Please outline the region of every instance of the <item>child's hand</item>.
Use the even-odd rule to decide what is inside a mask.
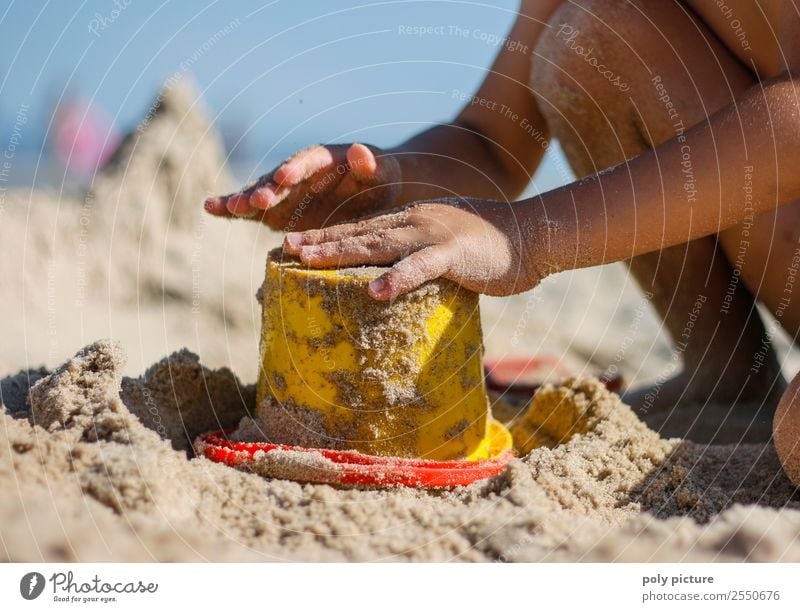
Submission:
[[[376,148],[359,144],[326,146],[316,145],[300,151],[273,171],[239,192],[226,196],[207,198],[205,205],[207,211],[218,216],[251,218],[265,223],[274,229],[287,231],[321,227],[388,209],[400,191],[401,175],[400,166],[394,157]]]
[[[540,261],[533,261],[539,249],[523,233],[517,213],[519,205],[490,201],[439,200],[414,204],[398,212],[319,230],[286,234],[284,250],[300,257],[303,262],[312,267],[323,267],[397,263],[388,271],[369,285],[369,293],[374,299],[387,300],[409,291],[429,280],[442,276],[474,291],[491,295],[508,295],[529,289],[538,283],[542,275],[535,271],[547,267]]]

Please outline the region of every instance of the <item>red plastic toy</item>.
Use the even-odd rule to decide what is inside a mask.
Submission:
[[[440,461],[400,458],[390,458],[363,454],[351,451],[341,451],[300,447],[268,443],[238,442],[229,441],[226,436],[233,430],[221,430],[200,435],[195,441],[194,448],[198,455],[202,455],[210,460],[234,467],[243,467],[255,461],[255,453],[282,450],[318,453],[336,465],[334,483],[346,485],[375,486],[396,486],[426,488],[447,488],[465,485],[500,474],[514,456],[511,450],[494,459],[474,461]],[[312,477],[306,478],[308,482],[332,483],[330,471],[326,471],[317,481]]]

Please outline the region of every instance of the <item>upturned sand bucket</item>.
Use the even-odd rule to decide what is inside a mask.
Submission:
[[[477,295],[447,280],[436,280],[388,303],[374,300],[367,295],[367,284],[387,269],[376,267],[312,270],[276,249],[268,257],[265,281],[261,291],[262,310],[261,365],[257,393],[257,418],[267,438],[272,442],[314,448],[350,450],[372,455],[445,460],[494,458],[512,447],[508,431],[491,418],[482,367],[482,339]]]

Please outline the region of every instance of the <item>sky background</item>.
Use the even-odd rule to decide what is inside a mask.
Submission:
[[[474,92],[500,47],[488,37],[504,37],[511,27],[518,4],[516,0],[488,2],[433,1],[355,2],[351,0],[279,0],[270,2],[205,0],[182,1],[106,0],[78,1],[0,0],[0,136],[7,143],[20,105],[29,105],[28,118],[19,147],[20,158],[35,159],[44,148],[57,100],[81,99],[106,115],[114,131],[131,131],[148,111],[162,83],[173,75],[190,74],[201,90],[203,100],[231,145],[242,137],[238,150],[239,174],[251,175],[267,169],[293,152],[311,143],[362,141],[390,147],[425,127],[451,119],[461,106],[452,91]],[[534,191],[552,188],[570,178],[557,151],[550,154],[535,181]],[[402,33],[410,26],[443,26],[446,33],[417,36]],[[450,25],[471,31],[469,36],[449,35]],[[17,184],[30,178],[18,168]]]

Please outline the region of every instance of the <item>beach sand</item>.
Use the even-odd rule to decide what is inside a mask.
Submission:
[[[648,560],[800,560],[800,496],[783,475],[771,443],[707,446],[657,435],[595,379],[580,379],[541,389],[535,401],[580,416],[584,432],[551,449],[540,448],[517,460],[499,477],[443,493],[408,489],[352,490],[266,478],[193,457],[186,450],[191,439],[212,427],[229,426],[253,411],[253,388],[241,386],[229,371],[204,369],[190,352],[175,353],[136,379],[122,377],[123,351],[104,340],[86,347],[57,370],[36,380],[26,403],[26,375],[4,383],[5,412],[0,433],[0,479],[6,491],[0,504],[1,556],[16,561],[63,560],[417,560],[421,561]]]
[[[435,492],[405,489],[351,490],[260,477],[192,456],[190,443],[198,433],[234,425],[253,412],[261,310],[253,295],[262,282],[265,254],[281,237],[256,224],[207,218],[202,211],[203,196],[231,187],[222,148],[191,87],[173,86],[145,130],[133,134],[87,195],[24,191],[9,193],[1,210],[5,246],[18,256],[3,259],[0,316],[8,323],[0,354],[0,487],[0,559],[18,561],[278,561],[282,560],[639,561],[800,560],[800,495],[781,472],[765,421],[752,418],[757,406],[684,406],[669,417],[649,415],[645,424],[592,377],[612,365],[630,381],[652,381],[676,368],[676,359],[648,305],[620,266],[561,274],[525,295],[481,300],[487,357],[546,354],[559,358],[558,370],[579,376],[542,390],[536,401],[580,416],[582,432],[552,449],[541,447],[514,461],[502,475],[466,488]],[[786,374],[797,371],[797,352],[783,348]]]

